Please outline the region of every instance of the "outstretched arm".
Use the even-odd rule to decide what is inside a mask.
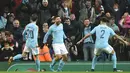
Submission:
[[[88,33],[88,34],[84,36],[81,40],[76,43],[79,44],[84,41],[84,40],[90,36],[91,36],[91,33]]]
[[[116,35],[114,35],[114,36],[127,45],[129,44],[127,41],[123,40],[120,36]]]
[[[91,32],[87,34],[78,42],[76,43],[79,44],[85,40],[87,38],[96,32],[96,26]]]

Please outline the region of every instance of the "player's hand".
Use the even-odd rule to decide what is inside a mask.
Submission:
[[[130,43],[126,41],[123,42],[127,45],[130,45]]]
[[[76,43],[77,44],[79,44],[83,41],[81,40]]]

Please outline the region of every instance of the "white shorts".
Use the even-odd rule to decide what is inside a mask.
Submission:
[[[59,54],[63,55],[68,54],[68,52],[64,44],[52,44],[52,45],[54,52],[56,55]]]
[[[111,54],[114,49],[112,49],[114,48],[109,45],[108,47],[99,49],[95,48],[94,51],[95,56],[96,55],[100,55],[102,53],[100,52],[105,52],[109,54]]]
[[[39,53],[39,48],[30,48],[26,46],[25,45],[23,52],[29,52],[33,54],[31,55],[38,55]]]

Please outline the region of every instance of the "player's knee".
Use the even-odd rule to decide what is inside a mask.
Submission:
[[[39,60],[39,59],[38,55],[34,55],[37,60]]]
[[[66,55],[62,55],[63,59],[63,61],[67,61],[68,59],[67,55],[65,54]]]
[[[116,51],[112,50],[111,54],[115,54],[115,52]]]
[[[62,56],[60,55],[58,55],[54,58],[57,60],[63,59],[62,58]]]

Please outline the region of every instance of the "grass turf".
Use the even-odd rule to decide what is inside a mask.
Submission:
[[[80,72],[56,72],[57,73],[114,73],[112,72],[101,72],[103,71],[99,72],[82,72],[78,71]],[[29,72],[7,72],[4,71],[0,72],[1,73],[31,73]],[[130,73],[130,72],[115,72],[118,73]],[[35,73],[44,73],[42,72],[32,72]],[[51,72],[43,72],[46,73],[53,73]],[[54,72],[54,73],[55,73],[55,72]]]

